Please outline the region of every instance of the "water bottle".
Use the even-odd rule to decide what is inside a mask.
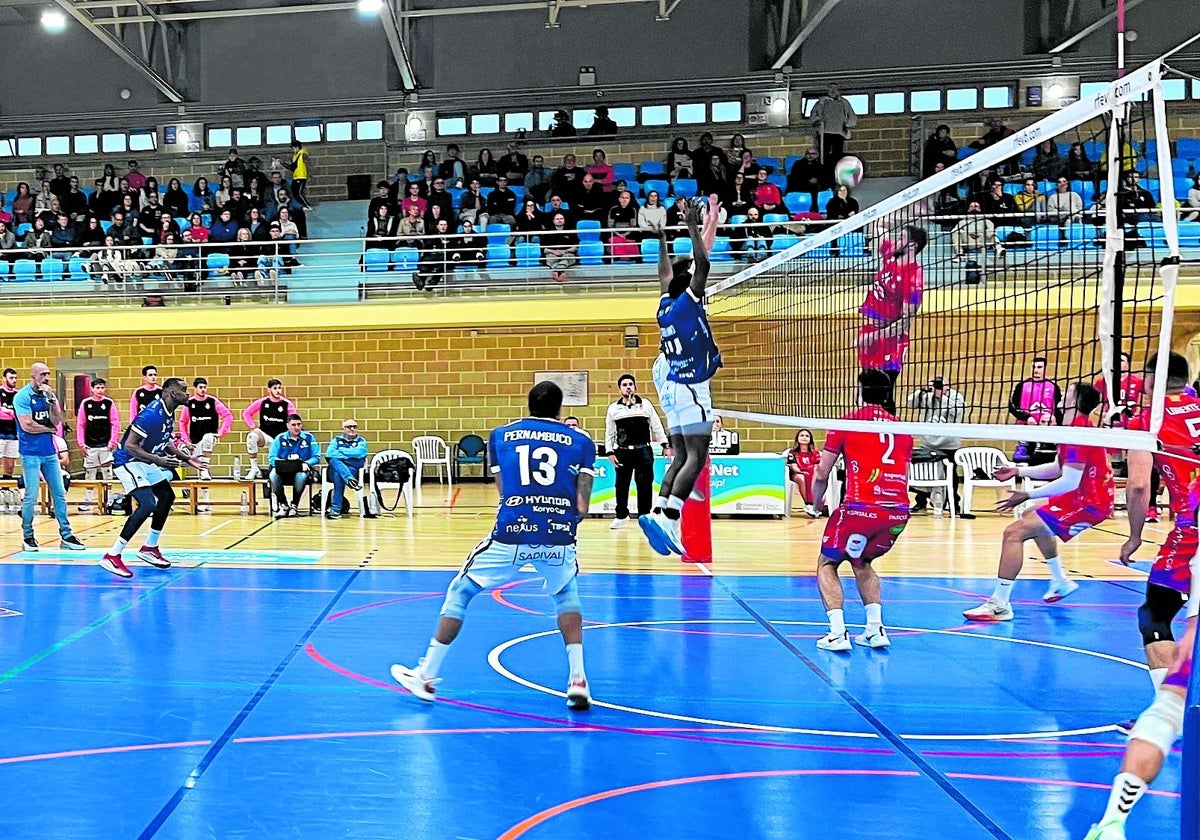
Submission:
[[[241,475],[241,460],[240,456],[235,456],[233,464],[233,478],[238,479]]]
[[[241,494],[240,505],[240,514],[244,516],[249,514],[248,496],[247,491],[243,490]]]

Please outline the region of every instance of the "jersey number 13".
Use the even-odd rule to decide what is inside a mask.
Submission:
[[[545,446],[534,448],[526,444],[515,447],[518,457],[521,484],[526,486],[530,485],[531,481],[543,486],[549,486],[555,482],[558,453],[553,448]]]

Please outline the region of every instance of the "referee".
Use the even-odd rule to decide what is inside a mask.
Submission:
[[[609,528],[615,530],[625,526],[629,520],[629,489],[631,477],[636,480],[639,515],[650,514],[654,499],[654,457],[652,444],[666,445],[668,439],[658,415],[651,404],[636,393],[635,377],[627,373],[618,378],[617,383],[621,396],[607,408],[605,424],[605,449],[615,469],[616,516]]]

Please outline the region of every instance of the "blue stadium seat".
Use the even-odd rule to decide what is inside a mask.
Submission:
[[[789,233],[787,234],[777,234],[772,241],[772,253],[779,253],[800,243],[801,237]]]
[[[817,211],[823,214],[826,212],[828,202],[833,196],[832,190],[823,190],[817,194]]]
[[[1141,186],[1152,194],[1156,200],[1160,200],[1160,188],[1161,190],[1160,180],[1156,178],[1143,178],[1140,183]]]
[[[11,189],[5,192],[5,207],[11,209],[13,201],[14,201],[17,194],[16,189]]]
[[[1025,228],[1018,226],[997,226],[995,232],[997,240],[1007,247],[1014,247],[1008,241],[1008,237],[1014,233],[1018,234],[1022,237],[1028,237]],[[1024,246],[1024,241],[1020,244]]]
[[[578,222],[577,227],[580,243],[598,242],[600,238],[599,232],[602,226],[598,220],[592,219],[586,219]]]
[[[679,198],[692,198],[698,193],[698,184],[695,179],[685,178],[677,178],[674,182],[673,188],[675,196]]]
[[[1200,161],[1200,138],[1185,137],[1181,137],[1176,139],[1176,151],[1178,156],[1185,159],[1195,161]]]
[[[811,248],[804,252],[803,257],[816,259],[821,258],[828,258],[832,256],[832,243],[827,243]],[[801,237],[801,242],[805,239],[810,237]]]
[[[749,216],[742,214],[738,214],[740,215],[735,215],[730,218],[729,221],[731,225],[739,225],[744,224],[747,220]]]
[[[15,230],[15,234],[18,239],[23,238],[32,228],[32,224],[27,222],[18,224]]]
[[[767,213],[762,218],[762,222],[769,224],[780,224],[790,222],[790,218],[787,214],[773,213]]]
[[[548,202],[542,206],[542,211],[549,214],[552,210],[552,204]],[[570,210],[570,203],[565,201],[560,203],[563,210]]]
[[[776,157],[758,157],[756,160],[759,166],[768,169],[769,175],[782,174],[786,174],[786,172],[782,172],[780,162]]]
[[[66,264],[62,259],[55,257],[48,257],[41,262],[41,271],[43,279],[47,281],[59,281],[63,280],[66,269]]]
[[[509,246],[502,240],[496,240],[489,244],[487,250],[487,268],[505,268],[509,267],[512,254]]]
[[[1186,177],[1192,169],[1191,161],[1181,157],[1172,158],[1172,177]]]
[[[803,159],[803,155],[788,155],[785,160],[785,170],[783,174],[790,173],[792,166],[799,160]]]
[[[859,231],[855,231],[840,238],[839,243],[842,257],[860,257],[867,254],[865,235]]]
[[[5,282],[9,280],[10,266],[9,262],[6,260],[0,260],[0,282]]]
[[[227,253],[214,252],[208,254],[205,260],[206,269],[210,272],[210,276],[215,277],[228,273],[230,265],[230,259]]]
[[[511,226],[505,223],[493,222],[489,222],[486,229],[489,240],[496,239],[504,240],[507,237],[494,235],[498,234],[506,234],[511,232]]]
[[[1157,156],[1157,141],[1153,139],[1145,140],[1144,149],[1144,156],[1152,160],[1156,160]],[[1135,140],[1134,146],[1137,150],[1137,144]]]
[[[680,258],[685,257],[691,257],[693,250],[693,244],[689,237],[684,236],[674,239],[671,244],[671,247],[674,257]]]
[[[1021,152],[1018,159],[1027,172],[1029,167],[1031,167],[1033,161],[1036,154],[1036,147],[1031,147]]]
[[[660,245],[660,241],[654,237],[649,237],[643,240],[640,247],[643,263],[656,263],[659,257]]]
[[[515,194],[517,207],[518,211],[525,199],[526,191],[524,185],[513,185],[508,188]]]
[[[633,185],[636,180],[637,174],[637,165],[630,163],[613,163],[614,175],[614,181],[625,180],[629,185]]]
[[[733,260],[732,249],[730,239],[724,236],[717,236],[714,240],[710,260],[713,262],[729,262]]]
[[[417,270],[419,259],[419,253],[417,249],[412,247],[401,247],[394,250],[391,255],[393,269],[398,272],[411,273]]]
[[[181,233],[189,229],[191,225],[189,220],[185,218],[181,217],[177,217],[173,220],[178,226]]]
[[[186,192],[188,197],[188,206],[189,212],[200,212],[203,207],[203,200],[197,197],[193,192],[194,186],[186,188]]]
[[[795,214],[807,212],[811,212],[812,208],[812,198],[810,193],[796,193],[794,192],[785,194],[784,199],[784,203],[790,213]]]
[[[31,282],[36,280],[38,271],[38,263],[30,259],[17,259],[13,265],[14,280],[17,282]]]
[[[773,184],[778,187],[781,193],[786,191],[787,187],[787,180],[786,175],[778,174],[776,175],[769,175],[767,179],[768,182]]]
[[[1095,198],[1095,186],[1093,182],[1089,181],[1072,181],[1069,186],[1070,190],[1080,195],[1083,205],[1085,209],[1091,206]]]
[[[207,228],[211,228],[212,224],[212,213],[205,213],[201,215],[201,219],[203,226]]]
[[[453,207],[457,209],[460,205],[462,195],[466,192],[466,188],[459,188],[451,187],[446,190],[451,196]]]
[[[490,186],[485,187],[481,187],[480,191],[480,195],[485,199],[493,192],[495,188]]]
[[[390,267],[391,257],[389,252],[383,249],[370,249],[363,252],[363,263],[364,271],[369,272],[384,272],[388,271]]]
[[[1047,195],[1056,191],[1056,181],[1046,181],[1041,181],[1036,183],[1036,191],[1041,195]]]
[[[580,265],[585,266],[596,266],[603,265],[604,251],[604,244],[598,241],[581,241],[578,252],[580,259]]]
[[[957,150],[957,159],[961,160],[975,153],[979,150],[969,146],[960,146]]]
[[[1099,233],[1098,229],[1091,225],[1075,223],[1067,226],[1065,239],[1068,248],[1072,249],[1091,248],[1096,247],[1096,240]]]
[[[88,267],[88,259],[81,257],[71,257],[69,261],[69,279],[73,281],[86,281],[91,279]]]
[[[1173,179],[1174,190],[1177,201],[1184,203],[1188,193],[1192,186],[1192,178],[1181,176]]]
[[[1065,158],[1069,155],[1071,143],[1057,143],[1056,147],[1061,157]]]
[[[670,194],[670,183],[665,180],[647,180],[642,185],[643,195],[647,195],[650,191],[657,191],[660,197],[660,203],[666,203],[665,200]]]
[[[530,242],[519,242],[515,247],[516,263],[518,268],[534,268],[539,266],[541,258],[540,248],[538,244]]]
[[[113,224],[111,220],[101,220],[99,223],[101,227],[105,234],[109,232]]]
[[[638,166],[638,173],[643,176],[656,176],[660,177],[665,176],[665,170],[663,161],[651,160],[647,160],[641,162]]]
[[[1143,237],[1153,248],[1165,250],[1167,246],[1165,234],[1165,230],[1160,223],[1152,223],[1138,228]]]
[[[1057,225],[1035,225],[1030,232],[1030,240],[1034,249],[1040,251],[1054,251],[1060,248],[1061,231]]]
[[[1180,243],[1181,247],[1197,248],[1200,247],[1200,221],[1182,221],[1178,223]]]
[[[1005,183],[1002,188],[1003,194],[1014,195],[1020,193],[1023,187],[1023,183],[1012,182],[1014,183]]]
[[[1105,157],[1105,145],[1103,141],[1097,140],[1084,141],[1084,152],[1088,159],[1094,163],[1103,162]]]

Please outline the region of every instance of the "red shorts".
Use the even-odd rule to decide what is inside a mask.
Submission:
[[[1190,565],[1200,546],[1196,527],[1180,527],[1177,520],[1176,525],[1168,535],[1159,551],[1150,573],[1149,583],[1181,592],[1186,594],[1190,592],[1191,582],[1191,572]]]
[[[900,370],[910,341],[908,335],[901,335],[872,342],[867,348],[858,351],[859,366],[865,369],[871,368],[885,370]],[[858,335],[862,338],[880,331],[881,327],[869,325],[860,328]]]
[[[1066,542],[1086,530],[1096,526],[1108,519],[1112,510],[1104,510],[1085,504],[1075,494],[1065,494],[1051,498],[1044,506],[1036,509],[1037,514],[1057,538]]]
[[[837,508],[832,513],[824,531],[821,553],[824,558],[837,562],[848,560],[857,565],[870,562],[884,555],[889,551],[905,528],[909,519],[909,509],[850,503]]]

